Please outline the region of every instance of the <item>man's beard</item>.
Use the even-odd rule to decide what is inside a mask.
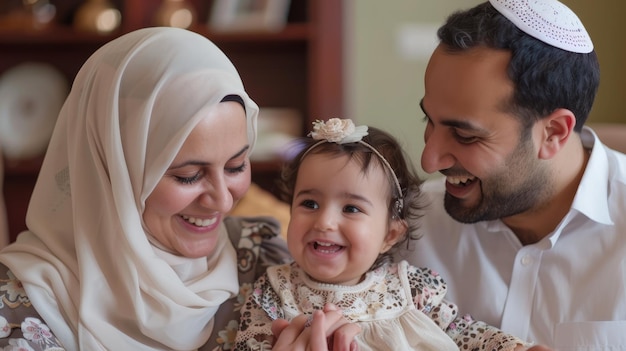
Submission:
[[[534,156],[532,145],[528,140],[521,143],[517,149],[509,156],[502,170],[480,180],[482,197],[476,205],[470,207],[464,206],[463,201],[446,193],[444,200],[445,209],[452,218],[463,223],[475,223],[481,221],[495,220],[518,214],[528,210],[539,204],[553,193],[553,189],[549,172]]]

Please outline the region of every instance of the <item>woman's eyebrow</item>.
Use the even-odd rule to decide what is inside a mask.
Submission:
[[[206,166],[210,164],[210,162],[195,160],[191,159],[193,160],[188,160],[179,164],[173,165],[168,169],[174,169],[181,168],[183,167],[192,165],[193,166]],[[250,149],[250,145],[245,145],[242,149],[232,156],[229,160],[232,160],[240,157],[244,154]]]
[[[230,160],[235,159],[241,156],[245,153],[250,149],[250,145],[246,145],[238,152],[230,158]]]

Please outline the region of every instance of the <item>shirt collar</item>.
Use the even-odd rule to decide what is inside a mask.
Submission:
[[[584,126],[580,134],[581,140],[584,147],[591,150],[591,154],[581,181],[579,185],[570,210],[552,233],[539,242],[549,240],[550,246],[554,246],[560,235],[563,228],[573,219],[577,216],[583,215],[596,222],[609,225],[613,224],[609,210],[607,189],[608,175],[608,166],[607,149],[605,145],[601,143],[595,132],[591,128]],[[493,220],[483,223],[489,231],[494,231],[511,230],[500,220]]]
[[[580,136],[584,149],[591,149],[591,154],[569,211],[553,232],[544,239],[549,239],[552,248],[560,236],[565,227],[578,216],[584,216],[595,222],[603,224],[612,225],[613,221],[610,216],[607,191],[608,175],[609,168],[606,147],[591,128],[583,126]]]
[[[603,224],[612,225],[613,221],[610,216],[608,200],[607,186],[609,174],[609,170],[606,145],[602,144],[593,130],[584,126],[580,136],[584,147],[591,150],[591,154],[576,194],[572,204],[572,210],[576,210],[594,221]]]

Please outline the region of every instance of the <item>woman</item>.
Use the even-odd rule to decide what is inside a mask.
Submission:
[[[146,28],[127,34],[103,46],[81,67],[59,117],[31,199],[26,220],[29,229],[0,253],[0,292],[4,294],[0,323],[1,345],[26,346],[36,349],[101,350],[161,350],[228,349],[237,329],[239,296],[266,264],[284,261],[287,252],[276,236],[278,229],[272,220],[225,218],[250,185],[249,154],[255,142],[258,106],[247,96],[237,72],[226,56],[206,38],[185,30],[172,28]],[[302,326],[290,325],[280,333],[286,350],[295,341],[305,346],[311,333]],[[319,320],[315,330],[329,333],[342,323],[331,310],[324,326]]]

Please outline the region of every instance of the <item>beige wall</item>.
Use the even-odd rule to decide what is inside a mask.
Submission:
[[[601,69],[601,82],[597,98],[589,120],[595,122],[615,122],[626,123],[626,112],[623,112],[626,95],[626,47],[625,24],[626,2],[622,0],[564,0],[564,2],[577,13],[583,22],[592,39],[599,58]]]
[[[346,4],[346,44],[347,111],[349,116],[361,123],[383,128],[398,136],[411,156],[417,169],[421,171],[419,159],[423,143],[423,115],[419,108],[419,100],[423,95],[423,76],[431,43],[427,40],[429,35],[455,9],[469,8],[483,0],[447,0],[443,1],[397,0],[386,1],[374,0],[343,0]],[[594,122],[626,122],[626,114],[622,112],[622,99],[626,98],[626,70],[623,66],[626,61],[626,40],[622,35],[625,31],[622,25],[626,4],[623,0],[562,0],[578,13],[594,41],[602,69],[601,87],[591,117]],[[410,51],[407,55],[399,43],[408,26],[409,36],[422,43],[425,53]],[[420,33],[427,36],[421,38]]]

